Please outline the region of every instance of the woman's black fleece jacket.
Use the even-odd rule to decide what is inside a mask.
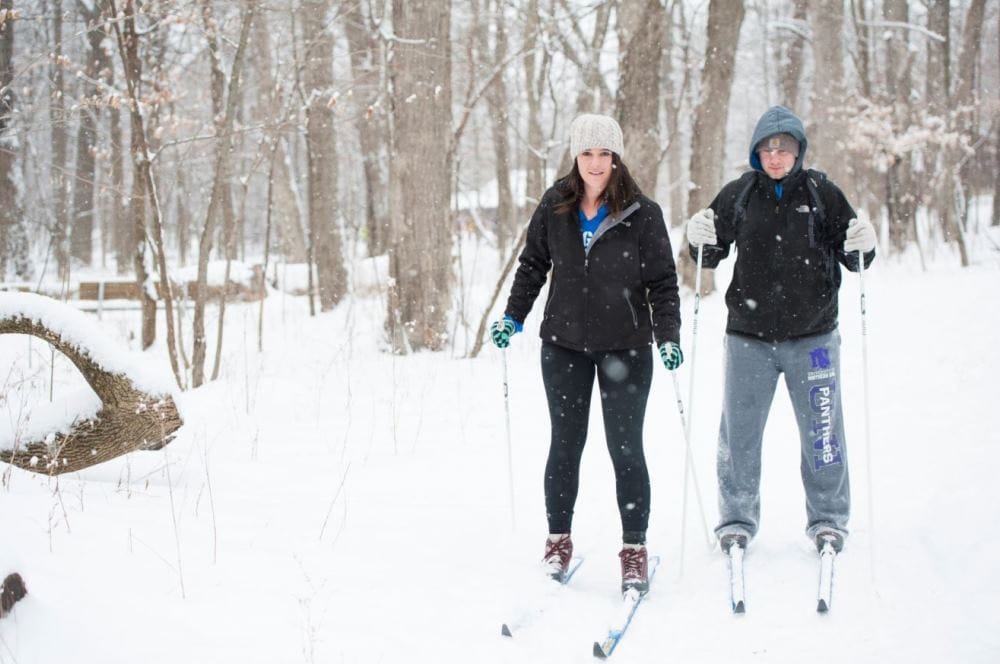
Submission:
[[[651,341],[679,343],[680,319],[676,270],[669,238],[660,207],[656,203],[641,195],[620,213],[608,215],[594,234],[588,252],[584,248],[576,210],[558,213],[554,209],[562,198],[558,183],[545,193],[531,220],[505,311],[515,321],[524,322],[551,270],[551,282],[540,331],[542,340],[574,350],[589,351],[636,349],[648,346]]]

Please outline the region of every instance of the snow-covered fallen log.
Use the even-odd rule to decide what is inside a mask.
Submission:
[[[172,440],[182,423],[174,398],[176,388],[161,374],[149,368],[144,358],[116,347],[93,320],[73,308],[47,297],[30,294],[4,294],[0,295],[0,334],[26,334],[45,340],[71,360],[103,403],[95,416],[78,418],[68,430],[53,430],[12,445],[6,441],[0,441],[0,461],[42,474],[58,474],[80,470],[137,450],[159,449]]]

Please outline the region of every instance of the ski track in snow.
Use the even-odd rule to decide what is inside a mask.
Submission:
[[[135,454],[56,480],[5,467],[0,492],[0,574],[19,570],[31,593],[0,624],[0,662],[282,663],[287,662],[585,662],[617,613],[619,526],[611,474],[596,397],[574,525],[575,550],[587,560],[571,584],[546,601],[547,610],[511,641],[499,636],[501,622],[549,591],[537,574],[545,527],[541,480],[548,440],[548,416],[538,368],[538,306],[508,352],[515,497],[512,529],[500,354],[489,345],[477,360],[454,359],[446,353],[393,357],[378,348],[383,306],[377,298],[347,302],[333,312],[310,318],[304,301],[274,293],[268,300],[263,354],[256,353],[256,305],[230,305],[221,380],[179,396],[187,424],[165,451]],[[871,423],[871,469],[865,447],[857,276],[845,273],[841,296],[843,380],[854,503],[851,538],[837,563],[832,611],[823,617],[814,611],[819,558],[805,536],[796,428],[783,384],[779,385],[765,437],[761,531],[746,555],[747,615],[730,614],[725,562],[718,550],[709,550],[692,492],[682,567],[680,539],[684,445],[671,382],[662,368],[655,374],[644,439],[654,492],[648,545],[663,559],[651,593],[612,659],[618,662],[885,662],[992,662],[1000,659],[1000,577],[996,564],[1000,436],[991,416],[1000,357],[996,262],[963,269],[937,262],[928,273],[882,260],[866,275]],[[711,528],[715,515],[714,456],[721,390],[722,293],[703,299],[699,330],[692,452]],[[11,392],[0,413],[48,412],[47,351],[27,366],[24,337],[0,337],[0,365]],[[66,360],[56,361],[56,399],[72,395],[82,380]],[[113,313],[101,324],[124,350],[126,325]],[[692,298],[683,298],[685,352],[690,350]],[[486,277],[469,295],[472,302],[486,301]],[[167,366],[161,346],[145,357]],[[689,363],[678,374],[686,400]],[[11,374],[30,377],[12,389]],[[0,438],[18,428],[5,421]]]

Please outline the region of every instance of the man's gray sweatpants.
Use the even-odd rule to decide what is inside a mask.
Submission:
[[[717,535],[742,531],[752,537],[758,530],[760,514],[760,487],[762,437],[779,376],[783,373],[798,424],[801,448],[801,474],[806,496],[807,534],[812,538],[818,530],[833,528],[845,534],[850,508],[850,495],[840,391],[840,334],[835,330],[829,333],[781,342],[768,342],[732,334],[725,336],[725,389],[717,461],[720,519]]]

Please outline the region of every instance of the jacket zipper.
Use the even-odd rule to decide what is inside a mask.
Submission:
[[[638,325],[637,314],[633,305],[627,293],[626,292],[623,296],[627,304],[632,317],[633,323],[633,328],[638,330]]]
[[[584,271],[584,281],[585,285],[583,314],[584,313],[583,323],[584,331],[584,351],[586,352],[589,347],[589,330],[588,319],[589,299],[590,295],[589,290],[589,252],[585,254]]]
[[[639,202],[635,202],[624,211],[622,215],[602,230],[603,223],[598,228],[588,247],[585,251],[584,271],[585,287],[587,290],[584,295],[584,319],[583,323],[585,332],[584,345],[584,350],[587,351],[589,346],[588,341],[588,333],[589,327],[587,323],[588,318],[589,288],[589,253],[593,248],[599,238],[608,230],[622,222],[635,211],[640,208]],[[636,317],[633,311],[633,322],[637,326]],[[629,222],[625,222],[628,227],[632,224]]]
[[[555,293],[555,285],[556,281],[554,271],[551,279],[550,284],[548,296],[544,311],[543,312],[543,318],[548,316],[550,307],[554,299]]]

